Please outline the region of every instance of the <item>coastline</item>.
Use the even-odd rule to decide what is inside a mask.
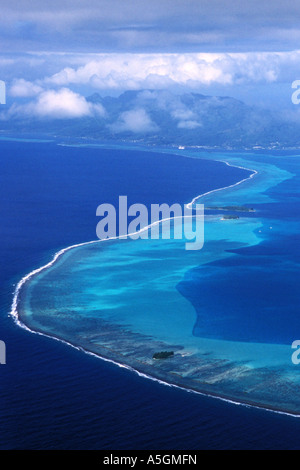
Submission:
[[[69,246],[56,253],[51,261],[45,265],[32,271],[22,278],[18,283],[15,290],[10,314],[13,318],[16,324],[21,327],[32,333],[50,337],[65,343],[88,354],[91,354],[106,361],[114,363],[120,367],[124,367],[139,374],[149,379],[158,381],[166,385],[176,387],[199,394],[219,399],[228,402],[245,406],[260,408],[278,413],[286,414],[290,416],[298,417],[299,415],[293,414],[280,409],[272,408],[265,405],[260,405],[249,400],[243,402],[232,400],[230,397],[212,394],[207,392],[186,387],[177,383],[175,379],[171,382],[165,382],[160,378],[146,374],[142,371],[130,365],[121,363],[109,357],[99,355],[94,352],[86,350],[78,345],[69,342],[63,339],[43,332],[30,329],[19,317],[18,309],[18,305],[20,293],[25,284],[37,274],[55,264],[56,261],[66,252],[75,248],[92,244],[99,243],[102,241],[116,240],[124,237],[116,237],[105,240],[94,240],[74,245]],[[237,186],[244,182],[252,179],[258,172],[258,171],[243,167],[238,167],[249,171],[253,171],[250,176],[232,185],[215,189],[195,197],[189,204],[190,205],[199,199],[210,194]],[[154,224],[152,224],[135,233],[136,234],[149,229]],[[224,163],[229,166],[235,166],[226,161],[218,160],[214,160]],[[160,223],[166,220],[172,220],[172,218],[168,218],[157,222]],[[185,158],[185,155],[181,154],[179,155]]]

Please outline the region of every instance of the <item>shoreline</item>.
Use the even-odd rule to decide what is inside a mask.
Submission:
[[[219,399],[223,401],[238,405],[257,408],[294,417],[300,417],[300,414],[295,414],[286,410],[261,404],[261,405],[250,400],[240,401],[221,394],[216,394],[203,390],[199,390],[184,386],[175,380],[165,382],[162,378],[146,373],[142,370],[129,364],[124,364],[116,359],[99,354],[72,343],[66,340],[47,333],[29,328],[20,318],[18,310],[18,304],[21,290],[26,283],[36,275],[52,266],[63,254],[72,249],[79,247],[102,242],[126,238],[124,235],[109,238],[104,240],[94,240],[80,243],[68,246],[55,253],[52,259],[46,264],[38,268],[33,270],[22,278],[18,283],[15,289],[10,313],[9,314],[18,326],[34,334],[36,334],[57,340],[75,348],[87,354],[93,355],[98,358],[134,372],[143,377],[152,380],[157,381],[167,386],[171,386],[212,398]],[[210,194],[237,186],[246,181],[250,180],[259,173],[258,171],[229,163],[223,160],[214,160],[232,167],[238,168],[252,172],[248,177],[226,187],[218,188],[196,196],[187,206],[191,206],[194,202],[203,197]],[[167,220],[171,220],[175,217],[170,217],[156,222],[147,226],[140,230],[129,235],[139,234],[155,225]],[[181,153],[182,158],[190,158]]]

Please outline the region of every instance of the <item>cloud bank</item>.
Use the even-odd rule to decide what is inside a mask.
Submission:
[[[214,83],[229,85],[251,82],[274,82],[287,73],[287,69],[295,67],[295,62],[300,63],[300,51],[288,53],[258,53],[228,54],[205,53],[191,54],[102,54],[80,67],[67,67],[49,77],[44,78],[44,84],[62,86],[74,84],[79,85],[87,84],[97,89],[114,89],[165,88],[174,84],[191,87],[196,87],[200,85],[210,85]]]
[[[41,61],[43,56],[45,63],[48,59],[48,55],[40,55],[36,71],[36,79],[30,80],[24,77],[13,80],[10,89],[11,96],[33,96],[45,88],[74,87],[87,87],[91,90],[114,90],[161,89],[177,86],[195,89],[217,85],[231,87],[244,85],[269,84],[293,81],[298,77],[300,66],[300,50],[287,52],[259,53],[216,53],[170,54],[122,54],[70,55],[59,55],[56,67],[60,69],[54,73],[41,77]],[[31,63],[30,68],[33,74],[34,69]],[[66,61],[69,66],[61,66]],[[51,55],[48,61],[53,62]]]
[[[291,83],[299,78],[300,62],[300,51],[289,51],[291,52],[252,53],[142,54],[62,54],[58,55],[46,53],[28,56],[28,69],[32,75],[36,74],[37,78],[29,79],[27,72],[23,66],[25,76],[7,81],[7,93],[12,105],[11,116],[22,113],[32,114],[42,117],[64,117],[73,118],[95,114],[104,115],[105,111],[99,105],[98,110],[83,97],[99,91],[101,95],[119,94],[126,90],[149,90],[142,95],[144,100],[153,99],[153,91],[167,89],[176,93],[193,91],[211,95],[224,95],[235,96],[236,90],[242,90],[242,100],[246,98],[249,90],[263,102],[267,96],[272,105],[276,101],[278,94],[282,93],[283,106],[289,107],[291,100]],[[185,109],[186,116],[178,116],[178,121],[185,121],[179,125],[183,128],[187,126],[195,127],[201,124],[189,110]],[[48,73],[49,67],[59,69],[53,73]],[[163,95],[160,95],[159,106],[163,107]],[[13,59],[5,67],[13,67]],[[16,57],[16,64],[20,66],[20,59]],[[25,104],[21,100],[31,100]],[[45,69],[46,75],[40,74]],[[24,56],[21,63],[25,63]]]

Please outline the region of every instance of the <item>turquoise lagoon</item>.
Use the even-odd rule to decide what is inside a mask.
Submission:
[[[121,239],[91,242],[63,250],[52,262],[26,277],[19,284],[15,299],[15,312],[21,322],[31,330],[60,339],[83,350],[133,369],[144,375],[170,384],[235,402],[300,415],[300,372],[291,360],[291,344],[297,337],[298,315],[298,258],[294,256],[292,245],[298,246],[299,220],[297,216],[298,186],[292,183],[298,175],[298,157],[275,157],[263,155],[212,155],[189,152],[195,158],[225,160],[231,165],[251,169],[250,177],[236,185],[195,197],[192,204],[200,203],[215,209],[205,210],[204,247],[198,251],[185,251],[185,240],[148,239]],[[153,353],[166,350],[175,352],[174,357],[164,360],[152,360]],[[224,221],[223,216],[229,213],[240,217]],[[245,206],[255,210],[250,212],[240,209]],[[288,238],[291,253],[284,246]]]

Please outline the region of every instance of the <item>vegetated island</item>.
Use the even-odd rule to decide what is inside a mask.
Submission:
[[[157,352],[153,354],[153,359],[159,360],[162,359],[166,359],[174,356],[174,352],[172,351],[160,351],[162,352]]]
[[[212,206],[206,207],[206,210],[213,210],[226,211],[245,212],[255,212],[255,210],[254,208],[250,208],[243,206],[236,206],[232,205],[234,206]]]

